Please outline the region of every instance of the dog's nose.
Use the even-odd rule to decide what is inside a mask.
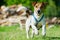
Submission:
[[[38,10],[38,13],[40,13],[40,10]]]

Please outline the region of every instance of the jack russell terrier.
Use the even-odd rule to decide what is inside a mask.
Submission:
[[[35,33],[37,36],[38,32],[38,28],[39,29],[37,25],[40,25],[41,23],[42,27],[42,35],[45,36],[46,34],[46,24],[44,14],[42,12],[43,8],[45,7],[47,3],[41,2],[42,3],[38,2],[33,2],[32,4],[34,7],[34,13],[32,15],[28,15],[28,17],[26,21],[26,29],[27,39],[29,39],[29,29],[31,25],[32,30],[31,39],[34,35]]]

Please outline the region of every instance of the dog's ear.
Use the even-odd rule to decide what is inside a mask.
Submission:
[[[41,8],[47,7],[45,6],[49,3],[45,2],[42,2]]]
[[[34,5],[38,2],[32,2],[32,6],[36,6]]]

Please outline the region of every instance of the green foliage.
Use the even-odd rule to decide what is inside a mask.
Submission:
[[[50,0],[49,3],[49,4],[46,9],[46,12],[45,13],[47,17],[52,17],[57,16],[57,12],[56,7],[53,1]]]
[[[37,2],[35,1],[40,2],[47,2],[48,3],[48,7],[47,5],[46,10],[44,10],[45,12],[44,13],[46,17],[51,17],[58,16],[59,18],[60,14],[59,16],[60,10],[59,12],[60,7],[55,7],[58,6],[54,4],[59,4],[59,1],[57,0],[58,1],[54,0],[5,0],[2,2],[0,4],[1,6],[4,1],[4,3],[5,5],[9,6],[15,4],[22,4],[27,7],[28,7],[32,10],[33,10],[32,3],[33,2]],[[57,10],[57,8],[58,8],[58,9]]]

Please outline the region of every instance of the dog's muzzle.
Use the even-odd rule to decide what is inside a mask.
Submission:
[[[38,14],[42,11],[38,10]]]

